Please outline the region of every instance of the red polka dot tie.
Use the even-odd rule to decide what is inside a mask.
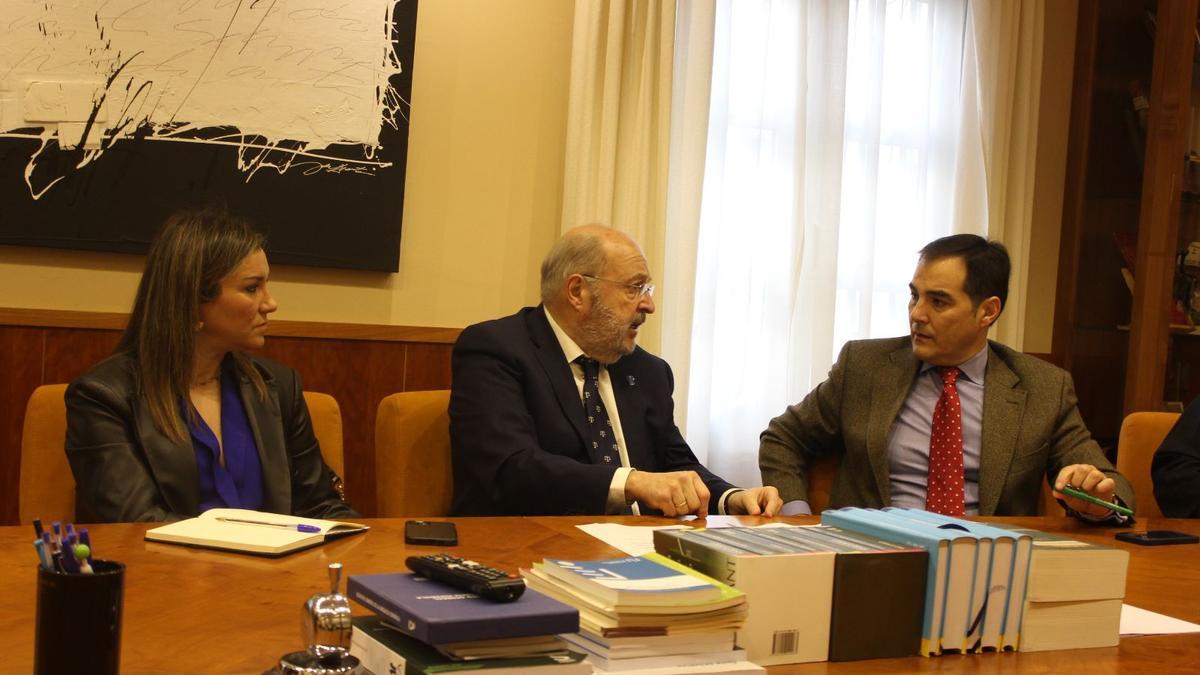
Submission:
[[[964,516],[965,493],[964,488],[963,443],[960,402],[956,386],[956,381],[961,372],[957,367],[938,368],[943,380],[943,390],[933,412],[930,442],[926,510],[950,516]]]

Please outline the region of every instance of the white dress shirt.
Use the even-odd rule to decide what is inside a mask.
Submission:
[[[600,396],[611,421],[615,440],[619,451],[621,467],[617,468],[610,485],[606,507],[606,514],[622,514],[628,505],[635,516],[641,514],[637,503],[626,501],[625,487],[630,473],[635,470],[630,464],[610,376],[606,364],[600,363],[599,368],[598,388]],[[578,345],[557,323],[549,310],[543,307],[549,324],[558,342],[571,369],[582,406],[584,382],[584,373],[582,365],[576,362],[577,357],[586,354]],[[728,496],[739,489],[733,488],[721,495],[718,504],[718,513],[725,515],[725,507]]]

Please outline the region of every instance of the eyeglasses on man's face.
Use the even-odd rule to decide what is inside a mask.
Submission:
[[[656,286],[650,282],[641,283],[641,284],[630,283],[602,278],[586,274],[580,274],[585,278],[614,284],[623,287],[625,297],[631,301],[638,300],[643,297],[652,296]]]

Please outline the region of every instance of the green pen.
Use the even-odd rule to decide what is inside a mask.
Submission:
[[[1127,516],[1133,516],[1134,514],[1132,510],[1114,503],[1108,502],[1095,497],[1068,484],[1060,491],[1064,494],[1096,505],[1105,507],[1119,514]]]

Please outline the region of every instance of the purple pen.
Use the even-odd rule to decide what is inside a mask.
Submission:
[[[62,527],[60,521],[53,521],[52,526],[53,533],[52,537],[55,550],[61,550],[62,534]]]
[[[293,529],[300,532],[309,533],[317,533],[321,532],[321,527],[303,523],[282,523],[262,521],[225,517],[217,517],[216,520],[225,522],[254,525],[265,526],[288,529]]]
[[[93,562],[92,546],[90,540],[88,528],[84,527],[79,529],[79,541],[88,546],[89,551],[89,555],[86,557],[89,564]]]
[[[64,572],[71,574],[76,574],[80,573],[78,562],[75,558],[73,551],[75,542],[73,541],[74,537],[72,536],[63,542],[63,550],[61,551],[60,562]]]

